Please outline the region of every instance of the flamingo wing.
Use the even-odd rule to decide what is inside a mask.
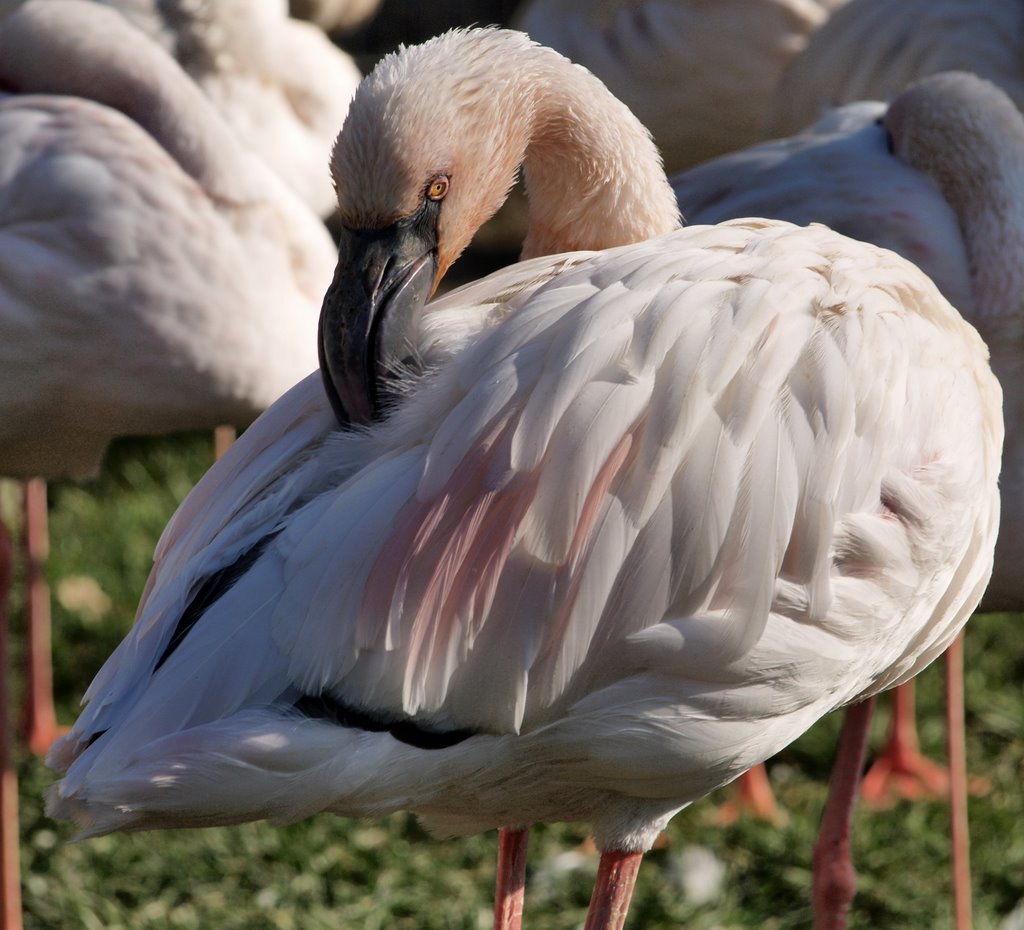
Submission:
[[[811,720],[848,700],[906,677],[954,636],[987,573],[999,506],[978,493],[998,471],[998,388],[983,369],[984,347],[921,273],[892,255],[828,232],[760,221],[686,230],[623,249],[534,261],[525,287],[523,266],[434,305],[424,325],[424,374],[384,423],[362,432],[325,431],[326,406],[306,381],[260,422],[306,436],[292,447],[294,469],[282,472],[284,445],[256,433],[197,494],[241,497],[210,512],[205,547],[186,533],[164,541],[163,560],[191,555],[175,585],[154,585],[134,630],[55,760],[73,765],[59,791],[64,800],[143,768],[148,784],[207,785],[212,765],[235,763],[274,774],[316,765],[331,787],[284,802],[279,782],[217,808],[185,792],[207,817],[293,816],[319,809],[430,808],[444,783],[451,817],[460,804],[456,776],[425,749],[453,745],[474,772],[491,771],[480,748],[489,736],[514,755],[517,739],[544,758],[579,759],[568,781],[654,797],[673,809],[787,743]],[[362,765],[381,756],[354,751],[368,731],[382,744],[431,757],[431,777],[395,775],[383,800]],[[981,434],[993,455],[961,456],[958,446]],[[321,725],[299,738],[302,715],[317,717]],[[250,486],[216,483],[229,475],[249,476]],[[742,725],[718,746],[725,721]]]

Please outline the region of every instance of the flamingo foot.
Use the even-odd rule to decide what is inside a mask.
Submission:
[[[917,800],[942,798],[949,794],[949,772],[947,768],[929,759],[916,750],[907,748],[893,740],[876,760],[863,779],[862,794],[868,804],[877,808],[891,807],[899,799]]]
[[[916,751],[907,752],[902,749],[893,752],[888,746],[886,750],[874,763],[864,777],[862,785],[862,795],[869,806],[878,809],[890,808],[900,799],[914,800],[943,798],[949,796],[950,776],[948,768],[934,762]],[[988,794],[991,790],[991,780],[983,776],[970,776],[967,781],[967,790],[970,795],[978,797]]]
[[[917,800],[947,798],[951,787],[949,769],[921,755],[915,719],[915,683],[912,679],[892,691],[892,720],[886,746],[863,779],[862,794],[869,805],[876,808],[890,807],[899,799]],[[971,779],[968,784],[969,793],[980,795],[990,790],[990,783],[980,777]]]
[[[41,715],[29,708],[28,713],[29,720],[26,726],[25,741],[31,753],[40,758],[45,758],[52,744],[69,732],[70,727],[58,724],[54,715],[51,703],[46,713],[45,709]]]
[[[746,814],[780,827],[788,823],[788,816],[779,808],[769,782],[765,766],[759,763],[736,778],[733,798],[719,807],[714,818],[715,822],[724,826],[733,824]]]

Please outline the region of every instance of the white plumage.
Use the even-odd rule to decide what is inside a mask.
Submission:
[[[671,179],[686,221],[699,225],[748,216],[772,217],[803,225],[818,221],[848,236],[899,252],[926,271],[947,298],[963,312],[969,312],[974,303],[963,236],[953,210],[928,178],[889,152],[885,130],[878,122],[889,107],[878,101],[847,104],[829,113],[800,134],[767,142],[711,160]]]
[[[1007,423],[1021,422],[1021,295],[1024,277],[1024,118],[1000,89],[971,74],[950,73],[926,77],[895,97],[892,104],[859,101],[836,109],[802,133],[719,158],[676,177],[672,182],[684,215],[694,223],[711,223],[755,214],[800,223],[821,222],[849,236],[889,248],[912,260],[936,282],[942,292],[978,329],[991,347],[993,368],[1004,389]],[[1020,609],[1024,604],[1019,565],[1024,553],[1017,533],[1010,531],[999,538],[993,579],[983,602],[990,610]],[[1017,527],[1024,518],[1024,452],[1010,430],[1001,479],[1004,526]]]
[[[595,73],[619,99],[627,104],[654,135],[669,171],[676,171],[761,140],[768,135],[774,95],[785,65],[803,48],[809,38],[844,0],[563,0],[531,0],[516,15],[516,26]]]
[[[993,84],[969,73],[951,72],[927,76],[896,95],[891,104],[861,101],[836,108],[804,132],[708,162],[672,180],[684,213],[694,222],[715,222],[756,213],[800,223],[823,222],[845,234],[892,249],[919,264],[957,308],[975,324],[992,349],[991,365],[1003,388],[1008,432],[1000,481],[1002,531],[997,542],[993,575],[980,606],[990,610],[1019,609],[1024,603],[1019,567],[1022,551],[1016,528],[1024,515],[1024,453],[1013,425],[1021,421],[1021,292],[1024,275],[1024,119],[1009,98]],[[949,771],[935,765],[918,752],[911,682],[901,700],[894,698],[890,737],[863,782],[863,795],[876,801],[936,791],[950,794],[953,823],[953,882],[958,927],[969,925],[970,895],[966,823],[966,772],[962,769],[964,725],[951,726]],[[961,659],[949,659],[947,693],[963,694]]]
[[[327,169],[331,144],[362,75],[352,58],[332,43],[318,26],[289,17],[287,0],[95,0],[118,11],[177,61],[213,104],[246,149],[262,158],[312,211],[325,218],[333,211],[336,201]],[[0,0],[0,14],[21,5],[26,0]]]
[[[849,102],[891,99],[905,87],[924,76],[952,70],[970,71],[1000,86],[1019,107],[1024,107],[1024,8],[1015,0],[882,0],[849,0],[811,39],[786,67],[769,113],[771,133],[779,136],[798,132],[817,120],[827,109]]]
[[[248,154],[179,67],[119,16],[95,5],[48,0],[28,6],[0,22],[0,80],[19,91],[0,98],[0,475],[81,476],[95,471],[108,440],[116,436],[211,428],[226,421],[243,426],[317,363],[314,342],[319,298],[330,278],[335,252],[323,225],[259,159]]]
[[[1000,394],[982,342],[920,271],[895,255],[824,230],[758,220],[675,231],[675,202],[645,131],[590,75],[512,32],[469,29],[390,56],[359,89],[334,154],[347,256],[360,236],[375,244],[409,232],[436,239],[436,264],[442,271],[504,194],[524,158],[533,199],[527,248],[546,253],[565,235],[626,242],[600,251],[535,257],[428,304],[415,340],[420,374],[409,372],[386,420],[340,429],[316,374],[301,382],[256,422],[192,492],[164,533],[134,628],[92,683],[83,715],[49,760],[66,774],[51,796],[52,813],[77,820],[83,832],[303,817],[319,810],[368,815],[409,808],[443,834],[561,819],[589,819],[604,850],[644,850],[674,812],[779,749],[832,709],[907,679],[943,650],[969,616],[987,582],[998,521]],[[343,261],[324,309],[358,271]],[[565,203],[576,203],[579,221],[566,224]],[[438,170],[451,186],[434,198]]]
[[[445,833],[552,819],[592,819],[600,837],[647,845],[668,815],[786,745],[821,714],[905,679],[941,652],[966,619],[986,581],[997,512],[998,389],[984,367],[984,347],[922,276],[896,258],[823,231],[743,224],[690,230],[601,255],[540,259],[433,303],[425,359],[438,370],[415,388],[388,422],[363,434],[338,431],[316,375],[304,380],[251,429],[194,492],[166,532],[136,627],[90,688],[88,708],[54,757],[63,765],[80,755],[61,784],[55,812],[77,818],[86,831],[303,816],[320,809],[360,815],[412,807]],[[418,750],[390,736],[303,717],[293,707],[300,696],[324,692],[351,707],[436,729],[469,729],[476,735],[446,750]],[[182,613],[205,579],[256,547],[262,552],[153,674]]]

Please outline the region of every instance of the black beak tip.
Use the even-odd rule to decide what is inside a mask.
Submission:
[[[406,375],[417,356],[420,318],[434,286],[437,262],[433,248],[409,255],[408,243],[391,243],[378,237],[359,258],[340,259],[334,282],[325,296],[320,318],[318,344],[321,372],[327,396],[342,427],[382,419],[396,382]]]

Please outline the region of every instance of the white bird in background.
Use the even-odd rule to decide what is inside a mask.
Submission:
[[[771,123],[772,135],[783,136],[798,132],[817,120],[829,108],[856,101],[889,100],[912,82],[928,75],[954,70],[974,72],[1000,86],[1020,108],[1024,109],[1024,6],[1016,0],[887,0],[850,0],[811,38],[805,49],[791,60],[778,86]]]
[[[247,149],[262,157],[311,209],[324,218],[332,212],[336,203],[328,172],[330,147],[362,75],[352,58],[332,43],[317,25],[289,18],[285,0],[98,0],[120,12],[172,56],[205,93]],[[25,0],[0,0],[0,15],[21,5]]]
[[[311,21],[329,33],[353,31],[369,21],[377,12],[383,0],[289,0],[290,16]]]
[[[540,43],[554,48],[593,72],[651,129],[669,171],[676,171],[766,138],[776,86],[786,63],[803,48],[809,37],[844,0],[610,0],[531,0],[516,14],[515,25]]]
[[[1007,95],[991,83],[968,73],[953,72],[926,77],[887,103],[857,102],[834,110],[804,132],[711,161],[672,180],[682,211],[694,223],[712,223],[749,215],[767,216],[802,224],[817,220],[843,233],[891,249],[912,260],[934,280],[946,297],[976,326],[990,347],[992,368],[1003,388],[1007,424],[1024,423],[1024,347],[1021,328],[1024,286],[1024,119]],[[1003,532],[998,538],[992,580],[981,603],[982,610],[1022,610],[1024,590],[1019,569],[1024,553],[1024,544],[1014,529],[1024,523],[1024,448],[1015,429],[1009,429],[1000,482]],[[893,790],[912,796],[924,789],[942,790],[948,775],[918,753],[910,682],[894,708],[891,741],[863,782],[866,795],[881,801]],[[951,745],[962,746],[963,733],[951,733]],[[966,838],[955,854],[966,863]],[[952,682],[952,692],[962,691],[962,681]],[[958,675],[956,656],[949,673]]]
[[[92,682],[82,715],[48,760],[65,774],[49,799],[52,814],[77,821],[85,836],[136,829],[413,810],[442,835],[502,827],[497,926],[519,926],[527,825],[537,821],[590,820],[603,855],[587,928],[621,928],[640,857],[675,812],[785,746],[822,715],[914,676],[954,638],[985,589],[999,517],[1000,395],[981,340],[916,267],[895,255],[826,230],[759,220],[680,230],[675,199],[648,133],[592,75],[514,31],[460,30],[386,57],[359,88],[331,160],[343,223],[338,269],[321,311],[321,372],[300,383],[257,421],[194,489],[164,532],[133,630]],[[423,306],[446,269],[503,201],[522,164],[532,205],[523,261]]]
[[[150,435],[248,422],[316,365],[315,334],[320,295],[331,277],[336,252],[320,220],[255,156],[248,154],[200,91],[165,53],[116,13],[90,3],[43,0],[0,20],[0,359],[0,476],[84,477],[96,471],[108,441],[120,435]],[[40,751],[57,735],[49,676],[48,594],[36,585],[27,624],[33,661],[28,687],[30,745]],[[29,484],[34,518],[45,517],[45,487],[38,480]],[[33,563],[43,547],[36,532],[28,543]]]
[[[186,75],[158,48],[116,14],[91,4],[45,0],[0,21],[0,136],[0,474],[15,477],[84,477],[96,472],[108,441],[120,435],[150,435],[247,423],[317,363],[313,342],[320,294],[330,278],[336,252],[322,224],[259,159],[247,153]]]
[[[246,424],[317,363],[311,343],[321,293],[330,276],[336,253],[322,224],[261,160],[248,152],[180,68],[119,15],[89,3],[41,0],[0,21],[0,84],[9,91],[0,98],[0,281],[0,475],[82,477],[96,472],[109,439],[122,435],[147,435],[208,428],[224,422]]]

